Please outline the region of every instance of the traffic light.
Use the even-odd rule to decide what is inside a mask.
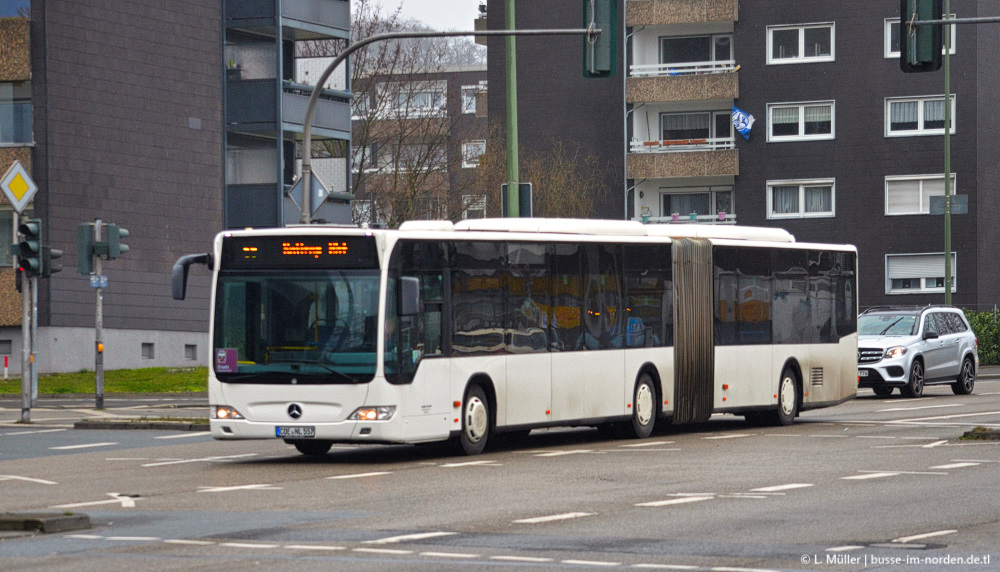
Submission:
[[[53,261],[63,256],[63,251],[58,249],[54,249],[48,246],[42,246],[42,273],[40,277],[47,278],[53,273],[60,272],[63,268],[63,264],[55,262]]]
[[[129,236],[129,231],[112,223],[106,225],[107,242],[108,246],[107,259],[112,260],[129,251],[129,246],[121,242],[121,239]]]
[[[585,78],[604,78],[613,76],[616,70],[617,58],[618,17],[617,0],[583,0],[583,27],[601,29],[600,35],[595,37],[588,35],[584,36],[583,53],[584,58],[583,67],[583,73]]]
[[[19,266],[27,277],[39,277],[43,271],[42,244],[42,225],[40,219],[29,219],[18,226],[18,232],[23,236],[18,245],[18,252]]]
[[[941,67],[944,42],[943,26],[939,24],[933,25],[911,26],[910,21],[942,20],[943,16],[943,0],[900,0],[900,69],[906,73],[936,71]]]
[[[92,223],[83,223],[78,226],[76,249],[77,251],[77,269],[80,274],[88,275],[93,273],[94,239],[94,227]]]

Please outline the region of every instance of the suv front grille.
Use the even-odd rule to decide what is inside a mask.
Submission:
[[[875,363],[881,360],[885,350],[878,348],[858,348],[858,364]]]

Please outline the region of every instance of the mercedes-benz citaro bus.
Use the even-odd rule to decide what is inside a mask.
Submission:
[[[217,235],[212,252],[182,257],[174,267],[174,297],[183,300],[189,265],[204,262],[212,271],[210,337],[212,345],[208,384],[212,436],[218,439],[283,439],[307,455],[326,455],[333,443],[423,443],[452,440],[464,454],[480,454],[495,435],[556,426],[598,426],[645,439],[658,424],[701,422],[718,412],[743,415],[750,424],[789,425],[801,411],[835,405],[855,397],[857,385],[857,254],[854,246],[799,243],[785,230],[717,225],[645,225],[640,222],[533,218],[406,222],[397,230],[314,225],[224,232]]]

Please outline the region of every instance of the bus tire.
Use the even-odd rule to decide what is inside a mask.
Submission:
[[[462,426],[458,441],[460,452],[469,456],[481,454],[485,448],[490,435],[491,425],[490,403],[486,393],[480,385],[474,384],[469,387],[466,393],[462,408]]]
[[[317,457],[326,455],[332,446],[332,442],[323,440],[299,440],[291,442],[301,454],[313,457]]]
[[[792,424],[798,413],[799,395],[799,390],[797,376],[792,368],[786,367],[783,371],[779,382],[778,393],[778,406],[773,418],[775,426],[787,426]]]
[[[636,438],[641,439],[649,437],[653,431],[658,414],[658,401],[656,387],[652,377],[647,373],[642,373],[636,383],[633,398],[632,424],[632,435]]]

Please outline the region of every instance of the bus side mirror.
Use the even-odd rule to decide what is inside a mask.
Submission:
[[[209,269],[213,268],[212,254],[207,253],[202,254],[196,254],[186,255],[177,260],[173,266],[172,275],[172,295],[175,300],[184,300],[186,296],[186,289],[189,267],[193,263],[205,264]]]
[[[418,278],[414,277],[404,277],[400,277],[399,286],[399,314],[402,316],[411,316],[420,313],[420,283]]]

